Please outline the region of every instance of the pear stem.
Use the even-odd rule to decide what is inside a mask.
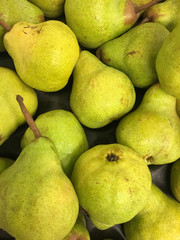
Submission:
[[[23,102],[23,98],[19,95],[17,95],[16,98],[17,102],[18,102],[22,112],[26,120],[26,121],[33,132],[35,137],[35,139],[41,137],[42,137],[42,136],[33,119],[31,115],[27,109]]]
[[[12,27],[10,26],[5,22],[1,19],[0,20],[0,24],[8,33],[10,31]]]
[[[139,6],[135,7],[135,12],[138,13],[149,8],[158,3],[162,1],[163,0],[153,0],[149,2],[148,3],[141,6]]]

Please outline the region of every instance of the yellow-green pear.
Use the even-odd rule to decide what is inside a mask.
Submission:
[[[9,158],[4,157],[0,157],[0,174],[6,169],[14,163],[14,160],[13,160]]]
[[[99,128],[104,126],[121,117],[131,110],[134,105],[135,101],[135,90],[133,85],[131,81],[126,74],[114,68],[108,66],[101,62],[95,55],[88,51],[84,50],[81,53],[73,72],[73,84],[71,93],[70,98],[70,105],[73,112],[82,124],[90,128]]]
[[[16,95],[21,94],[21,95],[24,99],[24,101],[31,115],[34,115],[37,109],[38,103],[37,95],[35,91],[34,90],[23,83],[16,73],[16,72],[8,68],[2,67],[0,67],[0,74],[1,78],[0,85],[0,136],[0,145],[2,145],[17,128],[24,123],[25,123],[25,119],[22,113],[19,108],[18,103],[14,100],[16,96]]]
[[[12,58],[17,72],[23,82],[32,87],[38,90],[48,92],[52,92],[57,91],[63,88],[67,83],[79,56],[79,45],[75,35],[69,27],[64,23],[60,21],[56,20],[49,20],[42,23],[37,24],[33,24],[25,22],[20,22],[15,24],[10,31],[5,34],[4,39],[4,43],[5,47],[9,54]]]
[[[180,156],[180,119],[177,114],[176,109],[176,98],[164,92],[159,83],[156,83],[149,88],[145,93],[141,103],[136,110],[128,114],[122,119],[120,121],[117,127],[116,134],[117,142],[121,144],[125,145],[131,148],[143,157],[147,164],[163,164],[173,162],[177,160]]]
[[[178,201],[180,202],[180,159],[179,159],[173,163],[171,167],[170,178],[170,184],[171,190],[174,196],[177,200]]]

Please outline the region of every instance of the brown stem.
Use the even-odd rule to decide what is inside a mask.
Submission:
[[[12,27],[10,26],[5,22],[1,19],[0,20],[0,24],[7,32],[11,30]]]
[[[141,24],[146,23],[151,21],[152,20],[148,17],[146,17],[139,23]]]
[[[17,95],[16,98],[17,102],[18,102],[22,112],[26,120],[26,121],[33,132],[36,139],[37,138],[42,137],[42,136],[33,119],[31,115],[27,109],[23,102],[23,98],[19,95]]]
[[[163,0],[152,0],[146,4],[143,4],[145,5],[135,7],[135,12],[138,13],[147,9],[158,3],[162,1]]]

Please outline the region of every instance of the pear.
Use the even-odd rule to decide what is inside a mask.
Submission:
[[[84,130],[79,122],[73,113],[60,109],[52,110],[39,115],[35,121],[36,124],[40,131],[42,135],[47,137],[51,139],[55,145],[59,156],[61,160],[62,167],[67,176],[70,177],[74,164],[77,159],[84,151],[88,149],[88,143],[86,135]],[[32,129],[28,128],[22,138],[21,143],[22,148],[26,147],[33,139],[33,134]]]
[[[179,116],[180,118],[180,100],[177,99],[176,105],[176,109],[177,113]]]
[[[14,164],[4,171],[0,176],[0,227],[9,234],[19,240],[29,240],[33,238],[35,240],[62,240],[71,230],[75,223],[78,216],[79,206],[78,199],[72,184],[63,171],[61,165],[56,149],[52,141],[46,137],[43,137],[34,123],[32,118],[23,103],[23,99],[18,94],[17,99],[29,125],[30,125],[36,138],[25,148],[22,151]]]
[[[23,83],[16,73],[16,72],[8,68],[2,67],[0,67],[0,77],[1,75],[0,87],[1,91],[0,92],[0,100],[1,98],[0,105],[0,145],[2,145],[11,135],[18,127],[24,123],[25,123],[25,119],[22,113],[19,108],[18,104],[15,100],[14,102],[14,97],[18,94],[22,95],[22,96],[27,107],[32,116],[33,115],[34,115],[37,109],[38,103],[37,95],[35,91],[34,90]]]
[[[133,83],[135,87],[143,88],[148,87],[154,83],[158,81],[155,65],[156,58],[159,51],[164,41],[169,34],[169,31],[165,27],[160,24],[156,23],[146,23],[138,25],[130,30],[119,37],[108,42],[98,48],[96,52],[97,57],[104,63],[107,65],[115,68],[122,71],[127,74]]]
[[[44,21],[44,14],[40,8],[39,8],[35,5],[31,3],[26,0],[1,0],[0,9],[0,22],[3,23],[5,22],[10,27],[11,27],[16,23],[20,21],[25,21],[33,23],[39,23]],[[5,51],[3,40],[4,34],[6,33],[6,29],[3,28],[5,27],[0,26],[0,52]]]
[[[170,176],[170,184],[171,190],[175,198],[180,202],[180,159],[179,159],[173,163],[171,167]]]
[[[79,213],[77,220],[71,231],[63,240],[90,240],[90,236],[86,226],[85,218],[83,214]]]
[[[103,230],[111,227],[116,224],[120,224],[133,218],[136,214],[142,210],[149,196],[151,189],[151,175],[148,167],[144,160],[133,150],[125,146],[118,144],[108,144],[104,145],[97,145],[84,152],[77,160],[74,167],[71,179],[77,193],[80,205],[87,213],[92,222],[98,229]]]
[[[147,9],[144,13],[142,22],[150,21],[159,23],[163,25],[170,31],[172,31],[180,22],[180,1],[178,0],[167,0],[163,2],[155,5]]]
[[[75,34],[71,30],[66,24],[60,21],[56,20],[50,20],[38,24],[34,24],[23,22],[16,23],[9,32],[6,33],[4,37],[4,44],[7,51],[12,58],[17,72],[23,82],[32,87],[38,90],[48,92],[52,92],[57,91],[63,88],[67,83],[77,60],[79,56],[79,45],[76,38]]]
[[[148,164],[163,164],[173,162],[177,160],[180,156],[180,120],[177,114],[176,109],[176,99],[172,96],[165,93],[162,89],[159,83],[152,86],[146,91],[141,103],[136,110],[128,114],[122,119],[120,121],[117,127],[116,134],[117,142],[121,144],[125,145],[131,148],[141,155]]]
[[[161,47],[157,56],[156,61],[156,68],[158,76],[159,81],[163,89],[169,94],[177,98],[178,99],[180,99],[180,47],[180,37],[179,39],[180,31],[180,25],[178,25],[169,35],[164,42]]]
[[[32,3],[36,5],[43,11],[45,16],[51,18],[55,18],[61,16],[64,11],[64,4],[65,0],[28,0]]]
[[[0,174],[6,169],[14,163],[14,160],[13,160],[9,158],[4,157],[0,157]]]
[[[146,205],[144,207],[141,212],[136,215],[133,219],[128,222],[124,224],[124,228],[126,240],[135,240],[139,239],[144,240],[165,240],[163,239],[170,240],[180,240],[180,204],[172,198],[164,193],[156,186],[152,183],[152,190]]]
[[[132,0],[106,0],[102,1],[90,0],[66,0],[64,8],[66,22],[69,27],[73,30],[77,37],[79,42],[82,46],[87,48],[94,49],[100,46],[106,42],[115,38],[122,34],[131,28],[135,24],[137,20],[140,16],[141,11],[153,5],[162,0],[156,0],[150,1],[144,5],[138,7]]]
[[[119,118],[124,115],[131,110],[135,102],[135,91],[132,83],[128,77],[122,72],[111,67],[109,67],[104,64],[94,55],[88,51],[84,50],[81,53],[73,72],[73,84],[71,93],[70,98],[70,105],[73,112],[82,124],[90,128],[99,128],[104,126],[108,124],[114,120]]]

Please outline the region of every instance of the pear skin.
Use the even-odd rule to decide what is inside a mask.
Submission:
[[[0,174],[6,169],[14,163],[14,160],[10,159],[11,158],[0,157]]]

